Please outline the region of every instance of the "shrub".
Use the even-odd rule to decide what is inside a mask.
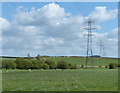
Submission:
[[[84,65],[81,65],[81,68],[84,68]]]
[[[33,64],[31,60],[24,60],[24,69],[32,69],[33,68]]]
[[[116,65],[112,63],[109,64],[109,69],[115,69],[116,67]]]
[[[49,65],[44,62],[45,61],[38,60],[34,60],[33,63],[33,69],[49,69]]]
[[[3,62],[2,60],[2,68],[11,69],[15,69],[16,67],[16,63],[13,61],[4,60]]]
[[[105,68],[108,68],[108,66],[105,66]]]
[[[34,69],[38,69],[38,63],[39,62],[32,60],[33,66],[32,68]]]
[[[44,62],[40,60],[36,60],[34,65],[36,69],[42,69],[43,67]]]
[[[49,64],[50,69],[52,69],[56,68],[56,65],[54,61],[46,60],[45,62],[48,66]]]
[[[120,67],[120,64],[118,64],[118,67]]]
[[[69,64],[67,62],[63,61],[59,61],[57,64],[57,68],[60,69],[68,69],[69,68]]]
[[[118,64],[116,63],[114,63],[115,67],[118,67]]]
[[[25,62],[24,58],[16,58],[15,64],[16,63],[17,64],[17,68],[20,69],[25,69]]]
[[[99,66],[99,68],[102,68],[102,66]]]
[[[48,64],[44,63],[42,68],[45,69],[45,70],[50,68]]]
[[[77,69],[77,65],[71,65],[71,67],[69,68],[73,69]]]

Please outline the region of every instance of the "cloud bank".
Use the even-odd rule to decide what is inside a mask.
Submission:
[[[65,9],[54,3],[50,4],[46,5],[39,9],[37,9],[33,8],[29,11],[24,10],[24,7],[20,7],[17,12],[14,16],[14,20],[12,21],[8,21],[8,20],[4,18],[0,18],[1,24],[2,22],[0,30],[2,31],[2,38],[0,38],[0,41],[2,44],[3,55],[22,56],[26,56],[28,52],[29,53],[33,56],[38,55],[36,54],[45,55],[43,54],[50,55],[86,55],[86,40],[87,38],[83,36],[86,32],[83,28],[85,25],[86,19],[90,17],[90,18],[95,20],[97,22],[103,22],[109,20],[111,20],[117,17],[117,10],[107,10],[106,7],[95,7],[95,9],[89,16],[85,16],[79,15],[74,16],[70,13],[66,13]],[[116,28],[106,33],[102,33],[94,32],[95,36],[95,38],[93,35],[93,48],[94,54],[98,54],[99,52],[99,46],[95,44],[102,38],[107,47],[105,51],[109,54],[106,56],[117,56],[117,44],[118,40],[117,37],[117,33],[118,29]],[[101,27],[98,25],[95,26],[100,29]],[[110,50],[112,49],[113,51]]]

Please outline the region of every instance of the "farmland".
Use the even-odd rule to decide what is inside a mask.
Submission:
[[[55,62],[56,63],[59,61],[63,60],[69,63],[79,65],[85,65],[85,57],[44,57],[48,60],[51,60]],[[94,58],[94,66],[107,66],[111,63],[118,63],[118,59],[116,58]],[[3,60],[10,60],[15,61],[15,58],[1,58],[0,61]],[[91,63],[87,64],[90,65],[91,65]]]
[[[26,70],[14,70],[4,71],[3,69],[3,81],[2,79],[3,87],[3,91],[117,91],[118,87],[118,70],[116,69],[111,70],[107,69],[90,69],[84,70],[78,69],[80,70],[66,70],[62,71],[56,70],[33,70],[30,72]]]
[[[49,60],[53,60],[53,61],[57,62],[61,60],[67,61],[68,62],[72,64],[81,65],[85,65],[85,57],[50,57],[46,58]],[[94,66],[105,66],[110,64],[111,63],[118,63],[118,59],[108,58],[94,58]],[[92,64],[87,64],[90,65]]]
[[[63,70],[59,69],[55,70],[56,69],[42,70],[36,70],[34,69],[30,71],[28,70],[23,70],[15,69],[13,70],[9,69],[7,70],[3,69],[2,72],[2,90],[5,91],[117,91],[118,89],[118,69],[99,68],[95,68],[91,69],[89,68],[87,69],[80,68],[78,69],[69,69]],[[46,57],[47,60],[51,60],[55,62],[56,63],[59,61],[63,60],[69,63],[79,65],[85,65],[85,58],[83,57]],[[118,63],[118,59],[106,58],[95,58],[94,62],[94,66],[107,66],[111,63]],[[11,62],[11,59],[7,60],[9,61],[10,60]],[[12,61],[16,61],[14,60],[12,59]],[[4,60],[6,60],[5,58]]]

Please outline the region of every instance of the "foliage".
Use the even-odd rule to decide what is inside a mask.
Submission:
[[[33,63],[33,69],[49,69],[49,65],[44,62],[45,61],[38,60],[34,60]]]
[[[42,68],[45,69],[45,70],[50,68],[49,65],[44,63]]]
[[[50,60],[46,60],[45,63],[49,65],[50,69],[52,69],[56,68],[56,66],[55,62]]]
[[[60,69],[69,69],[70,68],[70,64],[65,61],[59,61],[57,64],[57,68]]]
[[[17,69],[25,69],[25,59],[23,58],[16,58],[16,61],[15,61],[17,65]]]
[[[120,64],[118,64],[119,69],[120,68]]]
[[[108,68],[108,66],[105,66],[105,68]]]
[[[102,66],[99,66],[99,68],[102,68]]]
[[[115,69],[116,68],[116,64],[112,63],[109,64],[109,69]]]
[[[24,69],[29,69],[33,68],[33,64],[31,60],[24,60]]]
[[[69,68],[73,69],[77,69],[77,65],[71,65],[71,67]]]
[[[13,61],[4,60],[3,62],[2,60],[2,68],[9,69],[15,69],[16,67],[16,63]]]
[[[84,65],[81,65],[81,68],[84,68]]]

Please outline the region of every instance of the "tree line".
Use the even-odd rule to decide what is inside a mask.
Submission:
[[[28,59],[20,58],[16,58],[16,60],[15,61],[11,60],[3,60],[2,63],[2,68],[9,69],[46,69],[44,70],[49,69],[76,69],[77,67],[77,65],[73,65],[65,61],[60,61],[56,63],[54,61],[48,60],[43,61],[41,60],[36,60]]]
[[[20,58],[16,58],[15,62],[14,60],[2,60],[2,67],[0,67],[0,68],[7,69],[46,69],[44,70],[51,69],[74,69],[81,68],[85,68],[84,64],[83,66],[82,64],[81,67],[76,66],[78,65],[73,65],[65,61],[58,61],[56,64],[54,61],[48,60],[43,60],[45,61],[41,60],[36,60],[30,59]],[[107,66],[104,67],[107,68],[112,69],[119,68],[120,66],[120,64],[115,63],[111,63]],[[98,67],[101,68],[101,66]]]

